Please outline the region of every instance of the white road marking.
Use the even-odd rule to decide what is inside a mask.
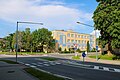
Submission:
[[[36,66],[41,66],[42,67],[44,65],[38,65]]]
[[[42,62],[45,63],[50,63],[48,62]]]
[[[44,64],[40,62],[39,62],[38,64]]]
[[[31,64],[25,64],[27,66]]]
[[[54,63],[50,63],[50,65],[57,65]]]
[[[56,62],[54,63],[56,64],[60,64],[62,63]]]
[[[94,69],[99,69],[99,66],[94,66]]]
[[[31,67],[35,68],[36,66],[31,65],[30,67]]]
[[[47,66],[51,66],[48,64],[43,64],[43,65]]]
[[[115,69],[114,68],[115,72],[120,72],[120,69]]]
[[[109,68],[105,67],[102,68],[106,71],[109,71]]]
[[[37,63],[36,63],[32,63],[30,64],[37,65]]]

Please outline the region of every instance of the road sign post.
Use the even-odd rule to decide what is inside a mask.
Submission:
[[[82,54],[83,60],[84,63],[85,59],[86,55],[84,51]]]

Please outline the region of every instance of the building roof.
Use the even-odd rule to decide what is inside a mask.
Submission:
[[[68,32],[75,33],[88,35],[92,35],[93,34],[88,34],[84,33],[75,32],[71,29],[66,31],[64,30],[54,30],[52,31],[57,31]],[[94,36],[95,35],[93,35],[93,36]]]

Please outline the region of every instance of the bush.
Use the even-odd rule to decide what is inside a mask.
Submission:
[[[76,51],[76,52],[81,53],[81,50],[78,48]]]
[[[96,50],[94,47],[91,51],[91,52],[95,52]]]

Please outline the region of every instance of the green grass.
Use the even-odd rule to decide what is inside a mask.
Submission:
[[[80,56],[73,56],[72,59],[77,60],[81,59],[80,58]]]
[[[11,64],[19,64],[19,63],[9,60],[0,60],[1,61]]]
[[[112,60],[116,57],[113,55],[109,55],[111,56],[107,55],[98,55],[99,60],[100,59],[107,60]],[[96,58],[96,55],[92,55],[94,56],[88,56],[91,58]]]
[[[64,78],[58,77],[44,72],[31,68],[25,68],[24,70],[32,75],[36,77],[40,80],[66,80]]]
[[[40,58],[46,60],[50,61],[54,61],[59,60],[57,58],[49,57],[42,57]]]

